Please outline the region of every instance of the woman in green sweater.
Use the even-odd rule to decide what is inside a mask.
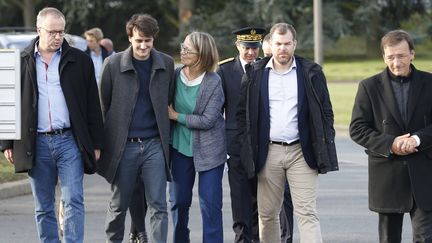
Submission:
[[[213,37],[207,33],[199,32],[193,32],[187,36],[181,46],[181,61],[184,66],[176,70],[176,90],[174,104],[168,108],[169,117],[176,122],[173,129],[171,154],[173,182],[171,184],[171,205],[174,227],[173,243],[185,243],[190,242],[188,224],[189,214],[192,198],[192,193],[196,172],[199,177],[198,189],[203,226],[203,243],[223,243],[222,210],[222,179],[224,164],[226,160],[226,152],[224,120],[221,112],[224,101],[224,96],[220,78],[215,72],[218,61],[218,52]]]

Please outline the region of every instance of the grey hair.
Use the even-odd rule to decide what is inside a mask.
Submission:
[[[36,23],[36,27],[41,27],[41,26],[45,19],[48,15],[51,15],[57,18],[61,18],[66,23],[65,17],[63,13],[57,9],[52,7],[46,7],[39,11],[39,12],[37,16]]]

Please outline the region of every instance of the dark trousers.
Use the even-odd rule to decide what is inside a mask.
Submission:
[[[228,161],[229,170],[228,171],[230,190],[233,224],[233,228],[235,235],[235,243],[247,243],[259,240],[258,221],[257,198],[257,183],[256,178],[248,179],[247,175],[237,155],[232,155]],[[288,183],[285,185],[284,200],[280,215],[281,225],[281,243],[292,243],[293,221],[293,208]]]
[[[231,203],[233,222],[233,228],[235,235],[235,243],[248,243],[254,240],[259,240],[258,223],[257,196],[257,184],[256,179],[249,179],[240,161],[239,156],[232,154],[228,161],[228,176],[230,188]]]
[[[379,213],[379,237],[380,243],[400,243],[401,241],[402,229],[404,213]],[[413,209],[409,212],[411,218],[413,233],[413,243],[432,243],[432,211],[424,211],[418,208],[414,203]]]
[[[135,186],[135,187],[131,200],[129,207],[129,212],[131,216],[131,222],[130,233],[137,235],[138,232],[146,232],[145,219],[145,218],[147,211],[147,202],[146,202],[144,186],[142,185],[141,180],[138,180]]]
[[[203,232],[202,243],[223,243],[222,199],[222,182],[224,163],[214,168],[196,173],[194,164],[193,157],[189,157],[180,153],[172,147],[171,152],[173,181],[170,184],[171,206],[174,227],[173,230],[173,243],[190,243],[190,231],[188,227],[189,217],[189,210],[191,206],[193,188],[196,174],[198,174],[198,190]]]

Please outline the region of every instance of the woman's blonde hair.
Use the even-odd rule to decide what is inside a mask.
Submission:
[[[198,60],[196,64],[194,64],[198,69],[198,70],[202,72],[206,71],[216,71],[219,59],[218,51],[213,37],[209,34],[204,32],[200,32],[195,31],[185,36],[191,42],[192,46],[198,53]]]

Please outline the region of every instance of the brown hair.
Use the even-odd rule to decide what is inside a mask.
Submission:
[[[186,36],[190,41],[193,47],[198,53],[198,60],[195,65],[198,69],[198,70],[202,72],[207,71],[215,71],[217,67],[219,59],[218,51],[213,37],[209,34],[204,32],[193,32]]]
[[[412,51],[416,48],[414,48],[414,43],[408,32],[405,31],[401,29],[397,29],[399,30],[395,30],[391,31],[384,35],[381,39],[381,50],[383,55],[384,53],[384,47],[388,46],[392,46],[396,45],[405,40],[408,44],[410,51]]]
[[[295,28],[291,25],[287,23],[275,23],[270,30],[269,34],[267,35],[270,35],[270,40],[275,32],[279,34],[285,34],[289,31],[290,31],[293,37],[293,40],[296,40],[296,32]]]
[[[155,38],[159,31],[158,21],[151,16],[147,14],[134,14],[129,20],[126,25],[126,31],[128,36],[131,37],[133,36],[133,30],[135,29],[140,32],[141,32],[146,36]]]

